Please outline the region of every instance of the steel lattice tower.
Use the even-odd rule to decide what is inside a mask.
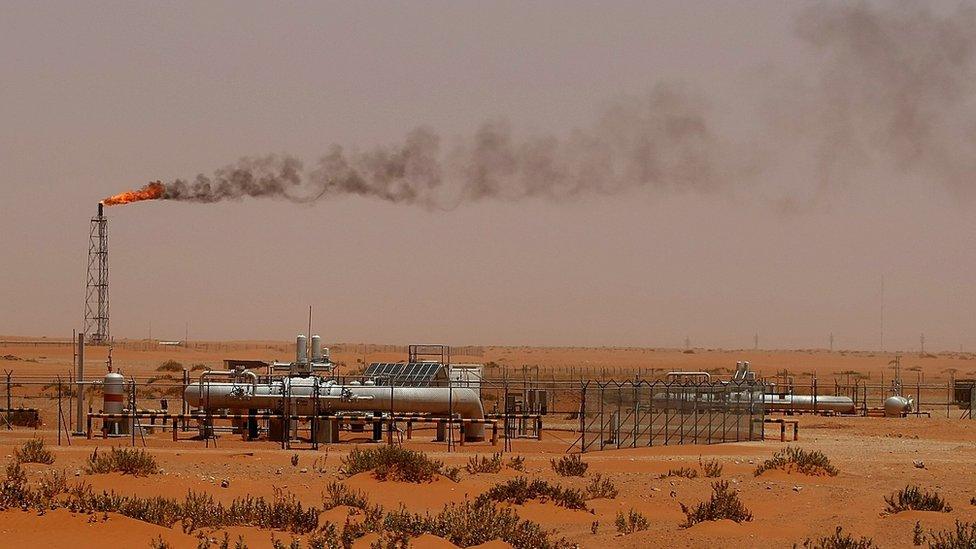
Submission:
[[[103,214],[103,205],[99,202],[97,215],[91,219],[88,260],[84,328],[88,343],[94,345],[101,345],[110,343],[109,320],[108,263],[108,239],[107,220]]]

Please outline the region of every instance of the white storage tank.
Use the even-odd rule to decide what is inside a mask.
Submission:
[[[896,395],[890,397],[885,400],[884,405],[885,417],[901,417],[913,411],[913,400],[905,397]]]
[[[103,411],[107,413],[118,414],[122,414],[125,407],[125,379],[121,374],[114,372],[109,372],[104,376],[102,385],[103,391]],[[127,424],[126,420],[116,419],[106,419],[104,422],[104,427],[109,435],[118,435],[125,434],[129,431],[125,428]]]

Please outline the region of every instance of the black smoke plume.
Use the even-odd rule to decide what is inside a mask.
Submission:
[[[976,172],[976,73],[976,10],[967,5],[943,14],[922,3],[871,4],[866,2],[817,3],[796,14],[796,35],[816,55],[814,69],[795,76],[799,92],[771,97],[767,108],[781,119],[775,123],[764,122],[742,135],[722,136],[710,118],[710,106],[700,93],[661,83],[644,97],[617,100],[597,116],[591,125],[559,135],[518,138],[504,119],[485,122],[472,136],[447,146],[433,130],[422,126],[408,133],[402,143],[354,153],[335,145],[309,170],[295,157],[276,155],[244,159],[212,174],[166,184],[165,199],[205,202],[252,197],[275,197],[303,203],[349,195],[438,209],[485,200],[516,200],[529,197],[560,200],[639,189],[673,192],[715,192],[729,186],[741,187],[767,168],[763,165],[745,165],[729,144],[762,147],[772,158],[802,143],[801,154],[815,160],[817,173],[795,175],[823,187],[849,182],[856,173],[877,164],[935,181],[960,194],[971,190]],[[755,89],[756,98],[767,93]]]

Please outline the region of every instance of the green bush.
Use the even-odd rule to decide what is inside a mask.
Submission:
[[[906,486],[905,488],[885,497],[886,505],[886,511],[893,514],[909,510],[915,510],[945,512],[946,513],[951,512],[952,508],[938,493],[934,493],[922,492],[918,486]]]
[[[580,454],[573,454],[561,457],[559,460],[554,459],[550,460],[552,469],[561,476],[584,476],[588,468],[588,464],[582,461]]]
[[[136,449],[112,447],[108,454],[99,454],[97,446],[87,461],[86,472],[90,474],[97,474],[115,472],[137,476],[146,476],[157,473],[159,469],[154,457],[143,449]]]
[[[807,451],[800,448],[788,447],[774,453],[772,458],[766,460],[755,468],[754,476],[758,476],[768,470],[777,469],[786,471],[793,470],[806,475],[823,476],[836,476],[840,471],[831,464],[829,459],[820,451]]]
[[[622,511],[617,514],[615,521],[617,531],[622,534],[630,534],[639,531],[646,530],[649,526],[649,522],[645,516],[633,509],[630,509],[626,516]]]
[[[709,501],[700,503],[693,510],[681,503],[681,508],[686,516],[686,522],[681,525],[686,528],[701,522],[728,519],[738,522],[751,521],[753,516],[743,504],[735,491],[730,489],[728,481],[719,481],[712,484],[713,492]]]
[[[29,463],[52,464],[55,462],[55,456],[45,446],[43,439],[39,438],[33,438],[25,443],[21,448],[14,450],[14,459],[22,463]]]

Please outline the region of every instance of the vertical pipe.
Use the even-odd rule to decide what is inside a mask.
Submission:
[[[11,414],[11,377],[12,371],[5,371],[6,377],[6,407],[5,414],[7,429],[12,431],[11,420],[10,422]]]
[[[84,380],[84,361],[85,333],[77,333],[77,365],[76,369],[77,377],[77,389],[78,395],[76,405],[76,421],[77,429],[76,434],[81,434],[81,427],[83,423],[85,393]]]
[[[63,416],[62,405],[62,389],[60,376],[58,376],[58,387],[57,391],[58,405],[58,446],[62,445],[61,444],[61,440],[62,420]]]

